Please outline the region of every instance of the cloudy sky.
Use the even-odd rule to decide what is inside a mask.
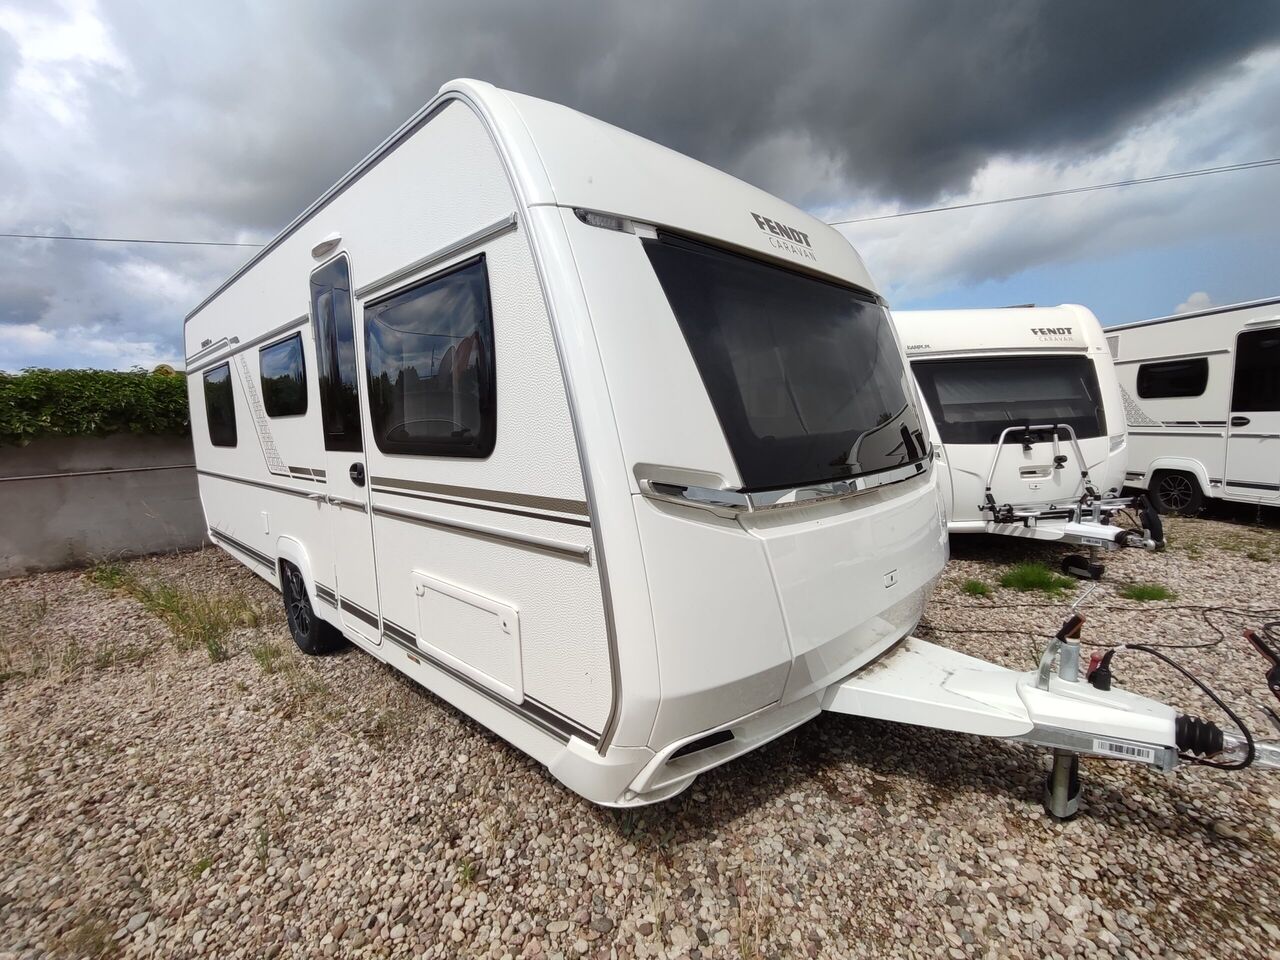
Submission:
[[[754,3],[700,2],[406,2],[294,0],[194,4],[155,0],[0,0],[0,232],[260,242],[269,238],[453,76],[471,76],[567,104],[739,175],[831,221],[1280,157],[1280,4],[1013,0]],[[1280,293],[1280,171],[1280,166],[1160,184],[843,226],[895,306],[957,307],[1074,301],[1090,305],[1106,324]],[[247,247],[173,247],[0,239],[0,370],[36,365],[120,367],[179,361],[181,317],[247,255]]]

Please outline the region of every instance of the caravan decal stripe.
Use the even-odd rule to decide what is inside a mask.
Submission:
[[[251,547],[215,528],[210,527],[210,532],[213,538],[250,557],[262,565],[273,568],[275,564],[273,558]]]
[[[343,611],[351,614],[362,621],[373,627],[377,628],[379,625],[377,617],[372,613],[361,606],[345,598],[340,598],[340,606]]]
[[[514,492],[467,487],[375,476],[370,479],[373,484],[400,490],[413,490],[442,495],[494,502],[515,506],[554,511],[588,517],[587,504],[583,501],[550,497]]]
[[[315,586],[315,590],[318,598],[331,606],[337,607],[337,600],[336,593],[330,588],[316,581]]]
[[[1242,481],[1227,479],[1224,483],[1229,486],[1251,489],[1255,489],[1271,491],[1280,491],[1280,484],[1273,484],[1249,481]]]
[[[590,560],[591,547],[534,535],[505,530],[453,519],[428,515],[381,506],[374,506],[373,513],[377,516],[399,519],[486,538],[508,542],[531,549],[542,550],[585,562]]]
[[[1131,428],[1128,432],[1131,436],[1189,437],[1209,438],[1222,437],[1224,433],[1217,431],[1211,432],[1207,431],[1203,432],[1174,431],[1170,430],[1136,430]]]
[[[546,513],[515,509],[494,504],[482,503],[429,495],[384,487],[373,486],[374,492],[391,494],[420,500],[474,508],[482,510],[585,527],[589,527],[591,523],[590,518],[565,517]]]
[[[542,716],[548,725],[554,725],[572,734],[576,734],[579,738],[593,743],[599,740],[600,734],[587,728],[531,697],[526,696],[523,706],[528,711]]]
[[[414,636],[406,629],[390,621],[384,620],[383,637],[413,656],[423,660],[491,701],[530,722],[562,742],[566,742],[575,735],[593,742],[598,739],[599,734],[563,717],[544,705],[527,697],[519,706],[500,696],[418,647]]]
[[[245,478],[197,468],[197,473],[201,475],[285,493],[301,497],[309,497],[314,496],[310,492],[293,487]]]

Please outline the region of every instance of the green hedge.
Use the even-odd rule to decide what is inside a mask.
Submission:
[[[163,366],[150,373],[139,369],[129,372],[90,370],[28,369],[19,374],[0,373],[0,445],[23,445],[38,438],[56,436],[99,436],[116,433],[186,435],[189,431],[189,414],[185,377]]]

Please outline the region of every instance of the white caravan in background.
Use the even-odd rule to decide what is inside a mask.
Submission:
[[[1181,740],[1176,712],[1156,702],[1080,682],[1069,630],[1047,650],[1043,670],[1018,674],[908,637],[948,556],[937,474],[890,317],[858,255],[838,232],[778,199],[690,159],[568,109],[471,81],[455,81],[299,217],[187,317],[184,340],[200,491],[211,539],[282,591],[293,637],[304,652],[324,652],[343,636],[488,726],[587,799],[615,806],[653,802],[677,794],[699,775],[831,709],[1172,767]],[[1057,777],[1063,813],[1074,780]],[[1050,669],[1061,646],[1061,676]]]
[[[1089,309],[1076,305],[1045,307],[920,311],[894,311],[893,315],[926,409],[931,436],[935,438],[951,533],[989,533],[1105,549],[1135,546],[1154,548],[1162,537],[1158,518],[1139,507],[1146,532],[1115,523],[1117,513],[1135,506],[1131,498],[1121,498],[1127,450],[1121,396],[1101,326]],[[1102,567],[1074,556],[1063,565],[1076,574],[1100,575]]]
[[[1231,305],[1107,328],[1125,405],[1130,438],[1127,484],[1148,490],[1157,508],[1169,512],[1196,513],[1205,498],[1264,504],[1280,504],[1280,298]]]

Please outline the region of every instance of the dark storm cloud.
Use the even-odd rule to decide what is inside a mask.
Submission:
[[[1280,37],[1280,5],[1255,4],[1224,7],[1196,2],[895,2],[746,4],[730,3],[344,4],[330,8],[308,3],[289,8],[176,7],[168,14],[149,9],[124,17],[114,3],[105,10],[163,119],[160,129],[180,138],[167,147],[218,176],[209,183],[210,204],[260,226],[277,223],[331,181],[453,76],[473,76],[573,106],[746,177],[802,203],[831,202],[856,192],[920,201],[961,187],[993,152],[1095,150],[1151,110]],[[820,183],[795,182],[794,170],[808,171],[816,156],[829,171]]]
[[[0,29],[0,174],[9,190],[0,194],[0,213],[7,228],[192,239],[262,239],[272,235],[454,76],[469,76],[560,102],[678,149],[811,208],[883,201],[919,203],[964,190],[973,174],[995,155],[1032,155],[1067,164],[1106,147],[1125,131],[1188,103],[1239,65],[1251,52],[1280,42],[1280,5],[1217,5],[1179,0],[1133,2],[1017,0],[749,3],[601,2],[349,2],[225,0],[214,5],[112,0],[96,9],[113,51],[54,64],[53,110],[18,82],[24,50]],[[81,322],[162,339],[175,350],[181,314],[236,263],[235,251],[81,248],[67,245],[24,247],[0,267],[1,319],[61,328]],[[44,0],[25,6],[28,17],[66,18]]]

